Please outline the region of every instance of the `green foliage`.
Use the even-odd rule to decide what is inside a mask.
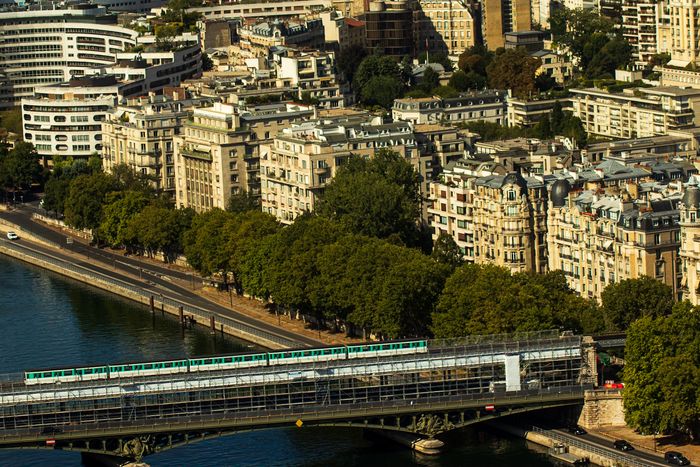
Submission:
[[[29,189],[32,183],[41,181],[42,168],[39,163],[39,157],[31,143],[22,142],[18,142],[13,149],[8,152],[4,149],[0,154],[0,185],[7,191],[24,191]]]
[[[216,208],[209,211],[198,214],[193,218],[191,228],[184,234],[183,239],[184,252],[189,264],[202,274],[209,275],[220,272],[226,280],[229,269],[229,259],[226,254],[226,249],[227,244],[223,229],[225,224],[236,216]]]
[[[416,245],[420,242],[417,224],[419,216],[420,202],[419,177],[410,163],[399,154],[388,150],[381,150],[370,160],[359,157],[351,157],[347,164],[342,167],[325,190],[316,211],[318,215],[336,221],[347,231],[374,237],[386,238],[396,234],[406,245]]]
[[[44,188],[43,208],[50,211],[60,214],[64,213],[65,207],[65,201],[68,197],[71,181],[80,175],[96,173],[101,172],[101,164],[89,163],[94,159],[92,158],[87,162],[82,159],[74,160],[71,158],[65,159],[55,156],[53,157],[54,169],[47,181]]]
[[[530,56],[528,52],[523,48],[507,49],[503,53],[497,54],[486,70],[489,84],[492,88],[512,90],[513,94],[518,97],[525,98],[536,93],[535,78],[535,72],[541,65],[541,60]]]
[[[668,53],[662,53],[658,54],[654,54],[651,58],[650,57],[649,64],[651,67],[660,66],[666,65],[671,59],[671,55]]]
[[[451,98],[459,96],[459,92],[451,86],[439,86],[436,88],[434,88],[433,93],[435,95],[444,98]]]
[[[442,232],[435,241],[432,250],[431,257],[440,264],[444,264],[452,269],[455,269],[464,263],[461,251],[452,236],[444,232]]]
[[[114,178],[102,173],[78,175],[70,184],[67,197],[64,202],[64,206],[65,222],[70,226],[79,229],[97,229],[101,224],[103,217],[103,210],[108,193],[117,190],[119,186]]]
[[[183,250],[183,234],[190,229],[194,215],[194,211],[190,209],[174,209],[151,204],[143,209],[128,221],[126,237],[132,239],[139,249],[150,257],[159,251],[163,252],[166,260],[174,260]]]
[[[261,208],[260,198],[253,195],[245,191],[243,191],[231,195],[226,206],[226,211],[234,213],[237,213],[249,211],[259,211]]]
[[[0,112],[0,126],[8,131],[21,135],[23,134],[23,127],[22,114],[21,107],[14,107],[12,109]]]
[[[560,327],[580,331],[582,318],[588,316],[593,304],[582,298],[577,296],[569,289],[561,271],[541,275],[521,274],[511,275],[507,269],[489,264],[485,265],[466,264],[457,270],[447,281],[433,317],[432,329],[436,337],[456,337],[471,334],[487,334],[550,329]]]
[[[202,55],[202,71],[209,71],[213,69],[214,65],[213,61],[212,60],[209,56],[208,54],[203,52]]]
[[[595,10],[561,8],[551,15],[550,19],[551,29],[555,42],[569,50],[572,55],[579,59],[581,69],[586,77],[595,78],[612,77],[616,68],[629,64],[631,59],[631,49],[628,43],[623,37],[615,36],[615,25],[609,18],[599,15]]]
[[[466,50],[460,55],[458,63],[458,68],[468,74],[472,72],[484,77],[486,76],[486,69],[493,59],[493,53],[489,51],[482,45],[476,45]]]
[[[418,61],[421,63],[425,63],[428,58],[430,63],[437,63],[443,66],[444,70],[448,72],[453,71],[453,65],[447,54],[443,52],[438,52],[430,53],[429,58],[427,52],[422,52],[418,57]]]
[[[660,433],[668,434],[682,433],[696,440],[700,434],[700,332],[700,313],[687,301],[676,305],[670,316],[657,316],[647,315],[632,323],[628,329],[625,353],[626,364],[623,375],[625,390],[623,394],[625,409],[625,418],[628,425],[645,434]]]
[[[391,57],[376,55],[371,55],[364,58],[358,67],[353,78],[353,87],[358,94],[362,103],[369,106],[378,105],[386,108],[390,108],[394,99],[400,97],[403,92],[405,84],[399,64]]]
[[[401,96],[404,88],[403,84],[395,78],[390,76],[382,75],[373,77],[361,88],[360,95],[360,99],[363,104],[370,106],[379,106],[388,109],[393,105],[393,101]]]
[[[439,74],[434,70],[430,67],[425,69],[417,87],[423,91],[428,94],[432,93],[433,89],[434,89],[440,85]]]
[[[338,69],[342,74],[347,82],[352,83],[356,71],[365,57],[367,56],[367,51],[361,45],[354,45],[341,50],[338,55],[337,64]]]
[[[123,192],[117,192],[107,195],[106,204],[103,208],[103,214],[99,229],[99,237],[112,247],[120,247],[125,246],[129,248],[137,243],[138,237],[133,235],[135,232],[127,227],[130,222],[149,202],[149,197],[144,193],[140,191],[127,191]]]
[[[458,91],[463,92],[472,89],[483,89],[487,83],[486,77],[472,71],[465,73],[462,69],[454,72],[449,82],[449,86],[450,86]]]
[[[672,288],[650,277],[643,276],[638,279],[629,279],[616,283],[608,285],[602,293],[602,305],[607,329],[614,331],[624,331],[636,320],[645,316],[657,317],[669,314],[673,306]]]

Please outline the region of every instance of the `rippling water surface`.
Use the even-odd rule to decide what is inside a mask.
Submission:
[[[247,350],[250,344],[229,338],[213,337],[206,330],[198,329],[182,333],[175,319],[156,314],[155,320],[144,307],[0,255],[0,373],[17,372],[30,368],[89,364],[106,362],[165,358]],[[417,456],[397,445],[365,439],[360,429],[290,428],[243,433],[168,451],[145,459],[152,467],[179,466],[373,466],[382,467],[407,465],[426,466],[549,466],[554,464],[538,448],[519,439],[507,438],[478,430],[465,430],[446,437],[448,449],[438,457]],[[79,454],[54,451],[0,451],[0,466],[80,466],[81,462]]]

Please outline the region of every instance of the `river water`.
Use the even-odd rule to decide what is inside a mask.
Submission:
[[[146,309],[131,302],[0,255],[0,373],[16,372],[38,367],[66,366],[134,360],[146,360],[247,350],[251,347],[245,342],[219,336],[213,337],[204,329],[186,330],[183,335],[175,318],[156,316],[154,320]],[[529,467],[554,465],[540,449],[520,439],[505,437],[477,429],[463,430],[444,438],[448,447],[441,455],[433,457],[420,456],[392,443],[367,440],[358,429],[291,428],[242,433],[167,451],[145,459],[152,466],[347,466],[380,467],[412,465],[421,466],[516,466]],[[0,466],[81,466],[81,455],[67,451],[0,451]]]

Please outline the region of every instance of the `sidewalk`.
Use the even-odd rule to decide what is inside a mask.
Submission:
[[[680,452],[690,460],[693,465],[700,465],[700,445],[694,444],[690,444],[678,437],[661,435],[657,436],[649,435],[642,435],[636,432],[632,428],[626,427],[603,427],[595,429],[588,429],[593,434],[598,434],[611,440],[626,440],[636,448],[641,448],[650,452],[663,453],[669,451],[676,451]]]

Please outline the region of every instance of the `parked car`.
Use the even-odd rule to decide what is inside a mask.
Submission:
[[[624,440],[617,440],[613,442],[613,447],[618,450],[625,451],[630,451],[634,450],[633,446],[626,441]]]
[[[10,240],[18,240],[19,238],[19,237],[15,232],[11,231],[10,231],[8,232],[7,233],[7,238]]]
[[[690,465],[690,461],[682,454],[680,452],[672,451],[667,451],[664,456],[665,461],[669,464],[682,466],[686,465]]]
[[[568,431],[573,434],[578,436],[587,434],[587,433],[584,429],[577,425],[572,425],[568,427]]]

